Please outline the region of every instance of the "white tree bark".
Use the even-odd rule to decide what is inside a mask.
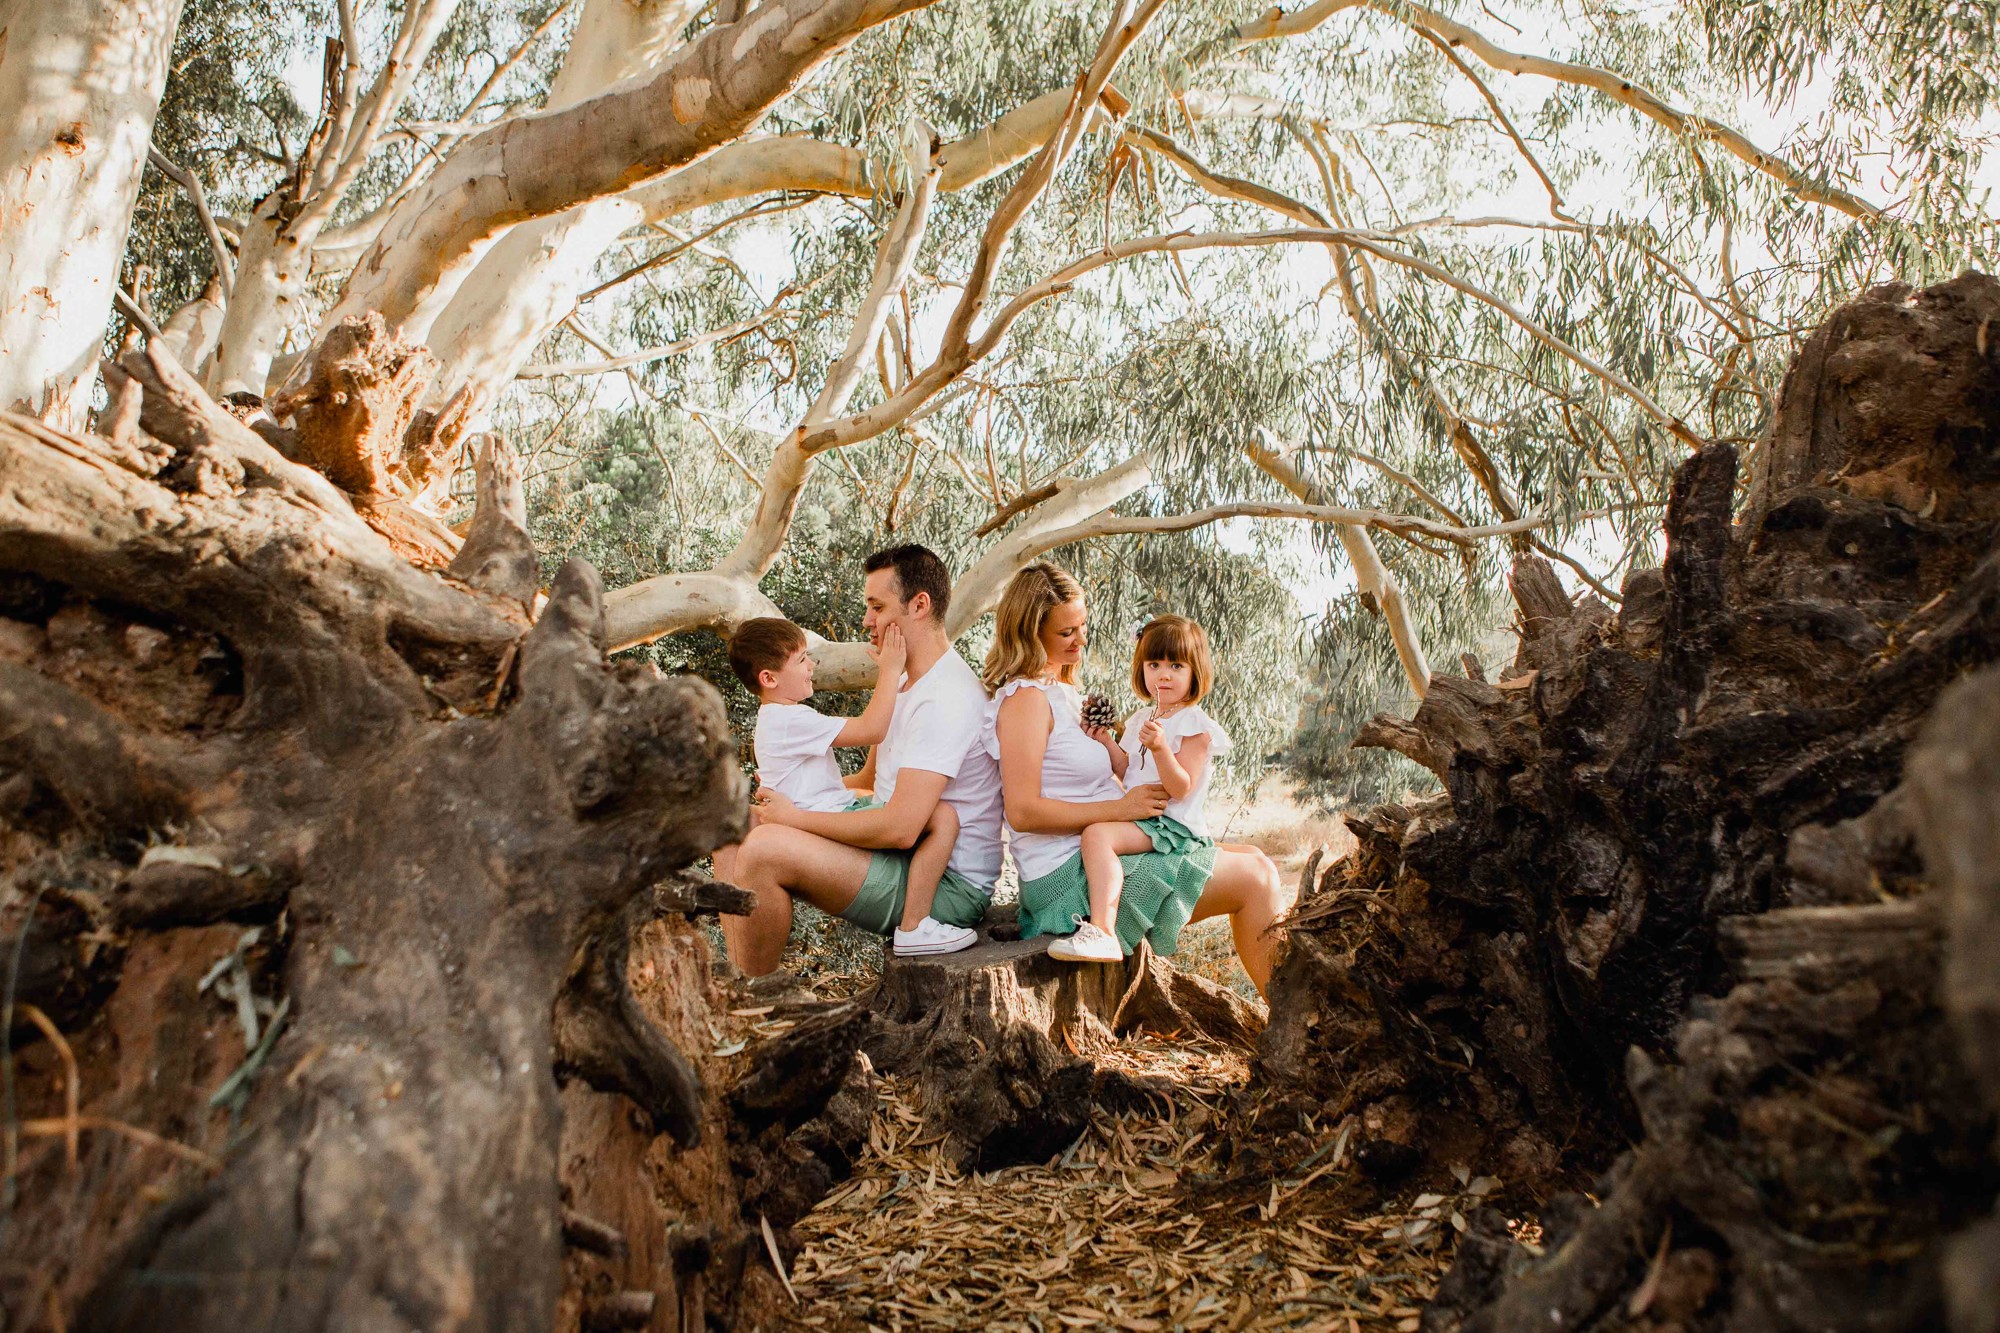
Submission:
[[[448,369],[437,394],[442,400],[468,386],[481,410],[517,375],[535,349],[568,314],[595,261],[612,242],[635,225],[665,221],[698,208],[776,191],[819,192],[865,198],[878,186],[869,161],[857,149],[800,136],[739,140],[657,181],[551,219],[517,225],[487,252],[422,338]],[[1061,123],[1071,90],[1060,89],[1027,102],[962,139],[944,146],[937,155],[938,189],[949,193],[987,180],[1038,150]],[[407,337],[417,337],[424,320],[421,310],[406,327]]]
[[[568,312],[561,296],[574,293],[598,255],[634,220],[634,211],[616,196],[515,226],[487,248],[476,264],[459,270],[460,282],[444,281],[405,321],[403,337],[429,345],[449,369],[439,392],[444,400],[469,381],[484,398],[506,383],[517,365],[497,365],[493,348],[510,347],[537,329],[522,357]],[[550,89],[543,110],[557,111],[582,103],[653,68],[671,52],[682,30],[702,5],[699,0],[588,0]]]
[[[181,0],[0,0],[0,242],[0,407],[23,409],[70,430],[83,428],[103,337],[181,9]]]
[[[322,325],[322,332],[350,316],[378,311],[399,333],[440,287],[474,266],[484,245],[516,223],[560,213],[624,191],[687,163],[740,136],[807,73],[868,28],[935,0],[769,0],[736,24],[711,28],[653,73],[574,106],[511,119],[463,140],[431,178],[394,210]]]
[[[456,0],[409,0],[385,66],[365,91],[359,89],[358,36],[343,20],[347,64],[316,158],[301,165],[301,176],[283,181],[260,202],[243,230],[237,284],[227,304],[207,385],[214,394],[241,392],[264,396],[270,388],[272,363],[310,278],[318,238],[380,140],[380,135],[405,98],[456,7]]]

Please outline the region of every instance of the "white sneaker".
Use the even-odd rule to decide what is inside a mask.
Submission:
[[[1118,939],[1086,920],[1080,924],[1074,934],[1054,940],[1047,951],[1050,957],[1066,961],[1115,963],[1123,960],[1124,953]]]
[[[978,932],[972,929],[948,925],[926,915],[911,931],[898,928],[894,931],[892,949],[896,956],[919,956],[951,953],[970,947],[978,941]]]

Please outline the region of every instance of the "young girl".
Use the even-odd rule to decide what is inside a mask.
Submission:
[[[1214,670],[1207,638],[1199,624],[1184,616],[1163,614],[1144,626],[1135,645],[1131,671],[1132,688],[1148,704],[1126,722],[1121,743],[1106,728],[1092,728],[1089,733],[1107,749],[1114,773],[1129,788],[1157,782],[1171,797],[1164,814],[1135,823],[1098,823],[1083,829],[1081,847],[1091,917],[1074,935],[1051,946],[1051,956],[1080,961],[1110,961],[1122,956],[1115,930],[1125,874],[1119,856],[1155,852],[1180,855],[1215,846],[1207,834],[1204,806],[1214,759],[1228,752],[1232,743],[1224,730],[1198,705],[1213,685]]]

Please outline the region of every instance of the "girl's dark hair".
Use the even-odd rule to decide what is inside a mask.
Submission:
[[[1150,621],[1141,631],[1135,644],[1131,672],[1131,684],[1139,698],[1151,700],[1145,684],[1143,665],[1152,660],[1183,662],[1189,666],[1191,677],[1187,703],[1197,703],[1212,689],[1215,674],[1206,633],[1196,621],[1180,615],[1161,615]]]

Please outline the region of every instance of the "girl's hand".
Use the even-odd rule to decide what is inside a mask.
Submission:
[[[1150,719],[1141,726],[1138,739],[1143,747],[1156,753],[1166,748],[1166,740],[1163,727],[1157,719]]]
[[[1105,747],[1109,751],[1117,751],[1122,753],[1115,736],[1109,728],[1085,724],[1082,728],[1085,734]]]
[[[1162,815],[1170,802],[1170,797],[1165,787],[1155,782],[1132,788],[1120,802],[1125,807],[1123,817],[1126,822],[1134,822]]]

